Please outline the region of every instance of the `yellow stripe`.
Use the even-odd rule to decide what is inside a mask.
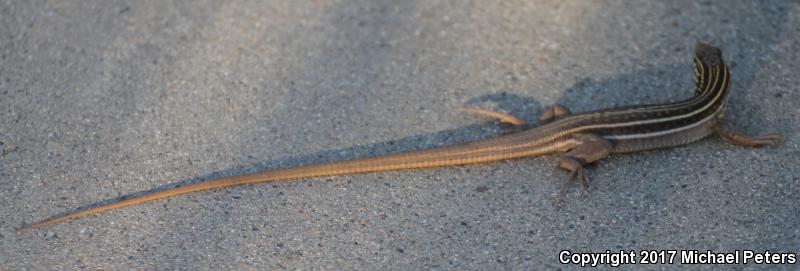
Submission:
[[[667,122],[685,118],[688,118],[701,113],[710,107],[724,94],[728,75],[726,66],[722,64],[722,68],[718,67],[712,67],[711,73],[713,74],[714,68],[723,69],[723,82],[719,89],[720,90],[712,100],[699,109],[689,113],[681,115],[669,117],[620,123],[604,124],[582,126],[559,132],[531,143],[532,144],[539,144],[542,142],[552,140],[564,136],[564,135],[578,133],[586,130],[602,128],[615,128],[663,122]],[[718,84],[720,80],[720,72],[717,72],[713,82],[706,87],[704,92],[709,94],[708,89]]]

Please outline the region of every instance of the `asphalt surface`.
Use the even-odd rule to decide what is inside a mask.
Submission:
[[[800,139],[800,90],[800,3],[796,1],[573,1],[253,1],[0,1],[0,270],[132,270],[397,269],[578,269],[558,262],[560,251],[586,252],[664,250],[800,252]],[[692,96],[691,50],[699,40],[719,47],[731,67],[733,85],[726,117],[747,133],[782,132],[787,138],[780,148],[744,149],[710,138],[688,146],[606,158],[588,169],[592,185],[587,195],[575,187],[565,196],[566,206],[555,205],[563,174],[548,176],[557,157],[543,157],[472,166],[334,177],[223,189],[140,205],[18,234],[13,228],[143,191],[163,189],[222,176],[432,147],[491,137],[509,128],[482,118],[455,112],[459,107],[474,106],[516,114],[531,122],[544,107],[558,102],[577,112],[622,105],[675,101]],[[736,269],[798,269],[796,265],[731,265]],[[626,265],[625,268],[672,269],[679,265]],[[712,265],[699,265],[694,269],[719,269]]]

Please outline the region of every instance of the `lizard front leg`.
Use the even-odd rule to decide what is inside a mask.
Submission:
[[[560,158],[556,164],[556,169],[560,168],[569,172],[567,179],[562,186],[560,194],[563,195],[568,184],[573,181],[579,181],[584,189],[588,189],[588,178],[584,172],[584,166],[608,156],[612,148],[612,144],[607,140],[595,134],[579,134],[574,138],[579,143]]]
[[[780,133],[773,133],[752,137],[740,132],[736,131],[730,123],[720,118],[717,125],[715,127],[715,133],[721,137],[725,141],[735,145],[747,147],[762,147],[767,145],[776,146],[782,141],[783,137]]]
[[[572,114],[568,109],[558,104],[555,104],[542,113],[538,119],[538,124],[543,125],[556,120]]]

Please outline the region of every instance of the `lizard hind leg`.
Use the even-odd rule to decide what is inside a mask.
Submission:
[[[526,124],[523,120],[512,115],[483,109],[471,107],[469,108],[462,108],[457,111],[464,112],[473,113],[484,116],[497,119],[499,122],[510,124],[514,126],[523,126]]]
[[[574,137],[579,143],[575,147],[561,157],[556,164],[556,168],[559,168],[569,172],[567,179],[562,186],[561,191],[562,198],[568,184],[574,181],[579,181],[585,191],[588,191],[588,185],[589,179],[584,172],[584,166],[592,163],[609,155],[612,147],[611,143],[597,135],[591,134],[581,134]]]
[[[773,133],[752,137],[735,130],[731,124],[723,119],[720,119],[719,122],[715,128],[715,133],[721,137],[725,141],[735,145],[747,147],[761,147],[769,145],[772,146],[778,146],[783,139],[782,135],[778,133]]]
[[[543,125],[556,120],[572,114],[568,109],[558,104],[555,104],[542,113],[538,119],[538,124]]]

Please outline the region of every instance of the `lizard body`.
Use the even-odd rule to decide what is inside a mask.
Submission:
[[[594,111],[572,115],[563,107],[556,105],[540,117],[540,123],[547,123],[539,127],[497,137],[463,144],[375,157],[273,170],[201,182],[142,195],[55,217],[16,229],[21,230],[32,229],[98,213],[109,210],[189,193],[239,185],[324,176],[473,164],[566,152],[558,161],[556,167],[569,172],[568,181],[578,180],[585,186],[588,180],[583,171],[583,166],[603,158],[612,153],[625,153],[687,144],[715,134],[734,144],[755,147],[777,144],[783,137],[779,134],[771,134],[755,137],[750,137],[735,131],[723,118],[730,79],[728,67],[724,63],[719,49],[699,42],[694,51],[695,89],[693,98],[673,103],[631,106]],[[496,117],[511,123],[520,123],[516,118],[498,113],[478,110],[476,112]]]

